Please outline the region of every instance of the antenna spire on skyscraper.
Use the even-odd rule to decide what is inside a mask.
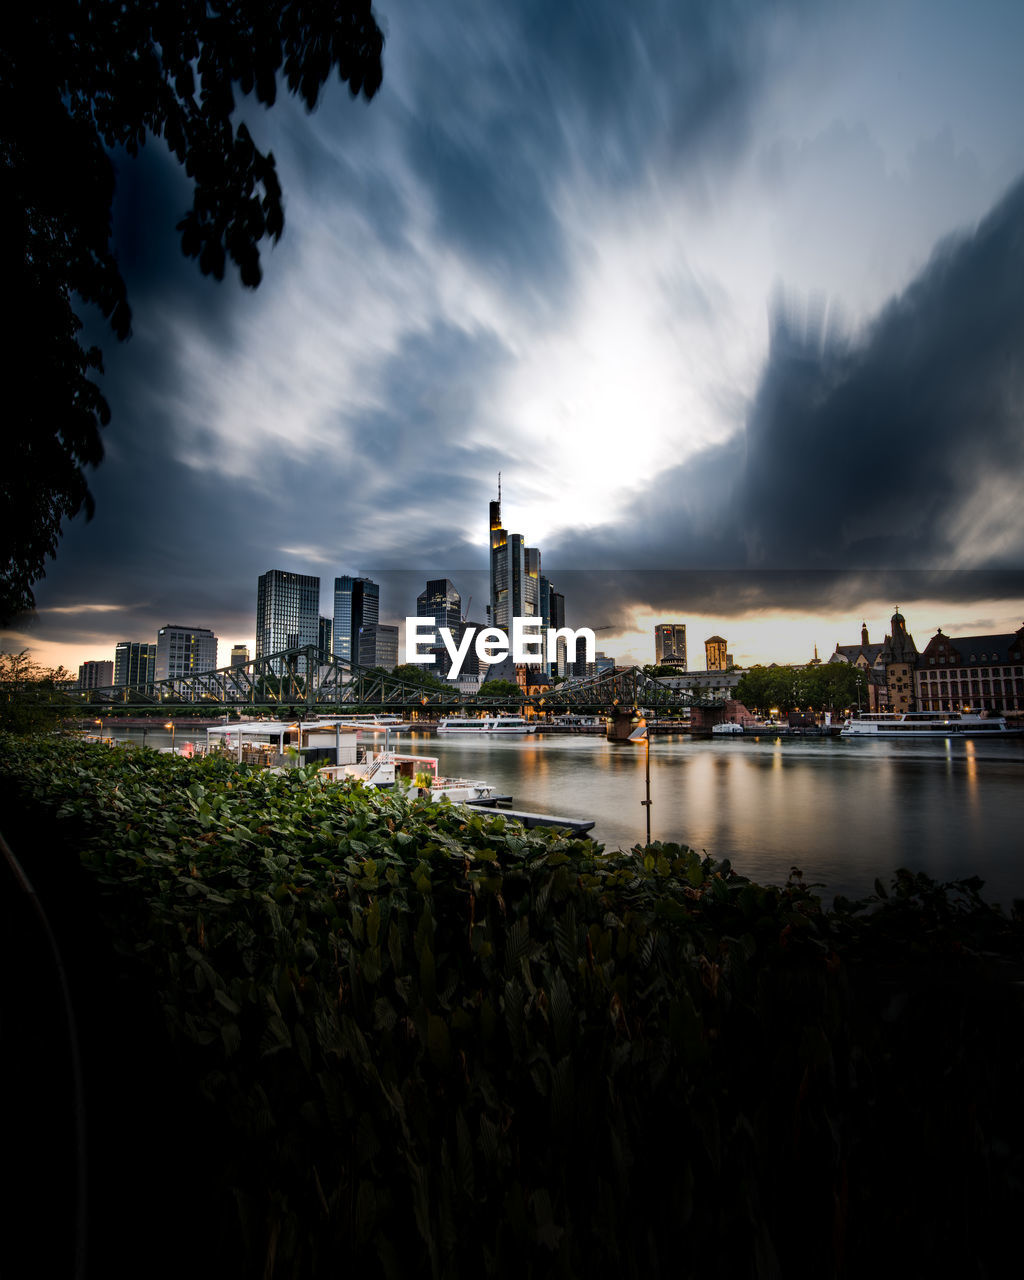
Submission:
[[[497,493],[499,504],[501,500],[501,473],[499,470],[498,474]]]

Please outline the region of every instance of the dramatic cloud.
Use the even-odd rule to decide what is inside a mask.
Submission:
[[[832,602],[831,575],[848,598],[853,570],[867,582],[884,572],[890,595],[917,595],[925,584],[935,594],[989,591],[1019,599],[1024,536],[1015,517],[1024,462],[1024,184],[1017,185],[971,235],[942,243],[918,278],[855,339],[829,328],[826,317],[776,302],[769,356],[743,432],[675,467],[665,469],[632,504],[622,523],[553,538],[549,561],[570,568],[665,570],[661,589],[643,575],[629,604],[670,602],[674,569],[754,570],[751,574],[690,575],[677,600],[697,597],[710,606],[725,583],[736,611],[773,604],[783,609]]]
[[[335,87],[312,117],[289,99],[267,112],[246,101],[240,108],[259,143],[275,151],[286,197],[286,235],[264,258],[260,290],[206,280],[181,254],[174,226],[189,204],[186,179],[155,141],[134,161],[119,154],[115,236],[134,311],[133,339],[118,348],[91,317],[88,335],[106,350],[107,458],[93,477],[97,517],[73,523],[37,594],[39,615],[7,642],[83,647],[80,657],[99,657],[119,639],[147,639],[166,621],[212,626],[225,642],[253,636],[257,575],[274,566],[322,575],[324,613],[336,573],[380,574],[386,615],[404,617],[427,576],[452,576],[483,618],[487,502],[502,471],[506,523],[539,547],[574,616],[626,630],[650,608],[738,617],[771,607],[811,613],[869,598],[1020,602],[1015,482],[1021,467],[1024,95],[1016,54],[1024,44],[1024,10],[998,3],[865,3],[841,9],[800,0],[780,5],[512,1],[504,6],[390,0],[379,7],[387,35],[384,88],[370,105]]]

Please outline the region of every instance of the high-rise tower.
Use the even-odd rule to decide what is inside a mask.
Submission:
[[[320,578],[315,576],[298,574],[280,570],[269,570],[258,578],[258,588],[255,657],[260,658],[287,649],[318,645]]]
[[[509,632],[512,617],[536,617],[541,615],[540,586],[541,562],[540,551],[536,548],[526,547],[523,535],[509,533],[501,524],[501,495],[499,474],[498,498],[489,504],[490,588],[490,625]]]
[[[359,630],[364,626],[377,625],[379,621],[379,584],[366,577],[346,576],[335,578],[333,621],[333,656],[337,659],[359,663]]]

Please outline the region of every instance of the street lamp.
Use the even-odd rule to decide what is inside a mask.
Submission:
[[[173,721],[169,721],[164,724],[165,730],[169,730],[171,734],[171,749],[173,754],[174,748],[174,740],[175,726]]]
[[[646,844],[649,848],[651,841],[651,810],[649,749],[650,743],[649,729],[647,723],[646,718],[635,716],[632,722],[637,724],[637,728],[629,735],[629,741],[643,741],[645,746],[645,800],[640,803],[646,809]]]

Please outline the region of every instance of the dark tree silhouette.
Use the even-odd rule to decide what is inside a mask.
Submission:
[[[149,138],[162,138],[193,182],[193,205],[178,224],[184,254],[197,259],[201,271],[221,280],[230,258],[245,285],[255,287],[261,279],[259,244],[266,236],[278,240],[285,221],[273,154],[259,152],[244,124],[233,120],[236,91],[272,106],[280,82],[312,111],[334,68],[354,95],[372,97],[380,85],[383,37],[365,0],[162,0],[158,6],[146,0],[52,0],[15,6],[5,16],[0,58],[0,254],[9,332],[1,347],[6,429],[0,447],[0,623],[34,606],[32,584],[43,576],[46,557],[55,555],[64,519],[94,508],[83,469],[103,458],[99,428],[109,420],[109,408],[89,373],[103,370],[100,349],[81,345],[79,306],[97,306],[119,339],[127,338],[132,320],[124,282],[110,246],[114,172],[108,151],[121,147],[133,156]]]

